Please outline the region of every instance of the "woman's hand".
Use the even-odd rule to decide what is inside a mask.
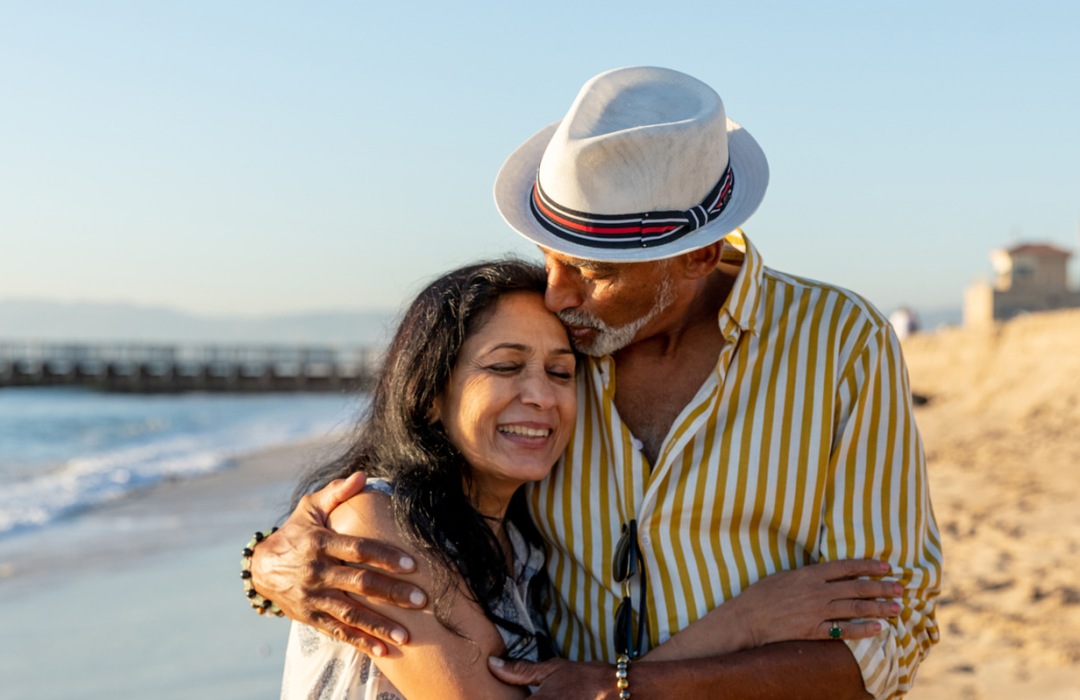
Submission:
[[[304,497],[280,529],[255,547],[251,568],[253,585],[258,592],[278,605],[288,617],[312,626],[373,656],[386,654],[386,644],[404,644],[408,639],[408,631],[387,618],[372,611],[346,594],[385,601],[404,608],[422,608],[426,603],[426,594],[415,586],[374,570],[378,569],[391,574],[409,573],[415,569],[415,561],[396,548],[377,541],[338,534],[326,527],[329,514],[340,504],[362,491],[366,480],[364,474],[354,474],[347,479],[337,480],[315,493]],[[366,568],[360,569],[344,563],[363,564]]]
[[[873,636],[881,630],[881,624],[873,619],[894,617],[900,613],[900,604],[890,599],[899,598],[903,593],[903,586],[897,582],[865,578],[889,575],[892,567],[886,562],[867,559],[833,561],[808,565],[798,569],[777,572],[752,584],[728,603],[745,630],[749,644],[754,647],[780,641],[834,639],[830,632],[836,624],[841,638],[856,639]],[[865,619],[856,623],[855,618]]]
[[[678,660],[728,654],[782,641],[823,640],[835,639],[830,633],[834,623],[840,628],[840,638],[855,639],[873,636],[881,631],[881,623],[871,619],[855,622],[856,618],[888,618],[900,614],[900,605],[889,599],[901,597],[904,588],[897,582],[864,578],[887,576],[892,570],[887,562],[867,559],[829,561],[775,573],[754,583],[646,654],[644,661]]]

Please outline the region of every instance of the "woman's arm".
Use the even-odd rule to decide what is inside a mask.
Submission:
[[[436,619],[430,603],[422,609],[405,609],[393,604],[369,599],[365,602],[375,612],[386,616],[409,630],[409,643],[400,647],[388,646],[385,654],[373,659],[379,669],[408,700],[472,698],[517,699],[527,696],[526,689],[505,685],[488,672],[487,657],[504,653],[504,644],[497,629],[471,597],[465,584],[455,573],[451,578],[455,582],[450,621],[466,638],[459,636],[446,628]],[[366,491],[345,502],[330,514],[329,525],[339,533],[376,539],[405,551],[416,561],[416,571],[401,578],[428,591],[436,590],[434,578],[427,562],[407,545],[393,518],[389,497],[381,493]]]
[[[641,661],[666,661],[709,657],[751,649],[775,642],[828,639],[834,621],[838,622],[844,639],[856,639],[873,636],[881,630],[881,623],[871,619],[855,622],[854,618],[888,618],[899,614],[899,604],[891,599],[899,597],[903,591],[902,586],[894,581],[873,580],[865,577],[888,575],[891,569],[888,563],[866,559],[827,562],[779,572],[758,581],[646,654]]]

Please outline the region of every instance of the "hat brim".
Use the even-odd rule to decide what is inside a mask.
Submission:
[[[709,223],[670,243],[653,247],[612,249],[592,247],[569,241],[555,235],[537,223],[530,206],[532,190],[542,157],[559,123],[552,124],[538,132],[510,155],[498,173],[494,188],[495,203],[502,217],[517,232],[539,246],[576,258],[609,262],[638,262],[664,259],[709,245],[742,225],[756,210],[763,199],[769,180],[768,164],[763,151],[750,134],[738,124],[727,119],[729,159],[735,179],[732,195],[722,214]]]

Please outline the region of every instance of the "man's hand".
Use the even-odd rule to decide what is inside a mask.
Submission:
[[[523,661],[505,661],[496,657],[489,657],[489,670],[499,680],[510,685],[525,686],[538,686],[538,690],[529,698],[562,700],[569,698],[588,700],[605,700],[617,698],[614,669],[610,664],[573,662],[557,658],[538,663]]]
[[[337,534],[325,526],[330,512],[363,489],[366,477],[358,472],[346,479],[334,481],[316,493],[304,497],[280,529],[255,547],[251,568],[253,585],[260,594],[276,603],[290,618],[308,624],[373,656],[386,654],[386,644],[405,644],[408,639],[408,631],[389,619],[373,612],[346,594],[387,601],[405,608],[422,608],[427,602],[422,589],[373,570],[378,569],[391,574],[408,573],[415,569],[414,560],[396,548],[374,541]],[[363,569],[342,563],[364,564]]]

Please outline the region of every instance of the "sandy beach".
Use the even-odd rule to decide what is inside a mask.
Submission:
[[[904,342],[914,390],[930,399],[917,413],[928,455],[935,508],[946,548],[946,579],[938,615],[943,637],[923,665],[912,698],[929,700],[1080,699],[1080,507],[1080,311],[1029,316],[984,331],[950,329],[912,337]],[[15,537],[0,543],[0,692],[3,698],[276,698],[287,630],[285,621],[258,617],[243,604],[238,576],[239,550],[254,527],[271,525],[282,515],[296,472],[332,449],[329,440],[267,451],[239,460],[232,468],[200,479],[159,484],[151,493],[79,515],[35,538]]]
[[[1080,699],[1080,393],[1080,310],[1028,315],[987,329],[954,329],[911,337],[904,345],[914,391],[930,398],[917,414],[927,453],[934,506],[945,547],[945,586],[938,614],[943,638],[923,665],[912,698],[983,700],[1013,698]]]

